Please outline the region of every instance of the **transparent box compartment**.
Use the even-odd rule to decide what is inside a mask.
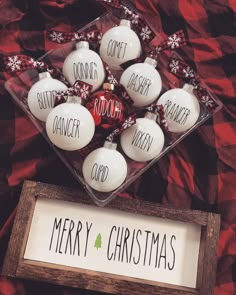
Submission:
[[[118,150],[122,153],[126,160],[128,165],[128,175],[125,182],[117,189],[109,193],[103,193],[93,190],[85,181],[82,174],[82,164],[84,159],[80,156],[79,151],[70,152],[61,150],[52,144],[48,138],[45,129],[45,123],[38,120],[33,116],[28,107],[27,100],[27,96],[31,86],[39,80],[38,70],[32,69],[21,73],[16,77],[10,79],[6,82],[5,86],[16,102],[19,106],[27,115],[53,149],[77,180],[81,183],[88,194],[98,206],[104,206],[109,203],[112,199],[129,186],[135,180],[143,174],[148,169],[194,130],[202,124],[214,114],[222,108],[222,104],[207,86],[202,83],[200,84],[207,89],[211,97],[217,105],[213,112],[208,111],[205,106],[200,104],[200,115],[195,125],[184,133],[171,133],[165,134],[165,144],[161,153],[155,158],[148,162],[136,162],[126,157],[118,143]],[[160,54],[158,61],[158,70],[162,79],[162,90],[160,95],[166,91],[173,88],[182,88],[184,82],[169,72],[167,68],[168,62],[170,57],[182,58],[175,52],[165,51]],[[78,33],[84,32],[88,32],[92,30],[98,30],[104,33],[110,28],[119,24],[122,14],[113,8],[103,15],[79,30]],[[55,46],[55,49],[51,50],[40,59],[62,71],[63,62],[70,52],[74,51],[76,40],[65,44]],[[154,39],[149,44],[144,46],[145,53],[161,43],[162,39],[160,35],[154,31],[156,35]],[[112,71],[118,81],[122,72]],[[129,112],[135,110],[130,107]],[[125,4],[129,5],[128,1],[124,1]],[[151,23],[147,22],[151,28]]]

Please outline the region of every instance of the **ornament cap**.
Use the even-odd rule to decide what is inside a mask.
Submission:
[[[147,57],[144,62],[145,63],[150,65],[154,67],[155,69],[158,63],[156,60],[150,57]]]
[[[106,91],[114,91],[115,87],[114,84],[108,83],[104,83],[103,85],[103,89]]]
[[[183,87],[181,88],[190,94],[193,95],[193,92],[194,86],[190,84],[186,83],[185,83]]]
[[[146,112],[145,117],[145,118],[156,121],[157,117],[157,114],[150,112]]]
[[[68,96],[67,101],[65,102],[70,103],[74,103],[81,104],[82,102],[81,98],[78,96],[72,95],[74,96]]]
[[[122,19],[121,20],[119,26],[127,26],[125,27],[131,28],[131,21],[130,20]]]
[[[89,43],[86,41],[78,41],[80,42],[76,43],[76,49],[79,49],[84,48],[89,49]]]
[[[107,141],[105,141],[104,145],[104,149],[105,148],[112,150],[116,150],[117,148],[117,144],[113,142]]]
[[[41,80],[45,78],[52,78],[49,72],[46,71],[46,72],[39,73],[39,79]]]

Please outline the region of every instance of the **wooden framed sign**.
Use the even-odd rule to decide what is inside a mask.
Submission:
[[[218,240],[220,224],[220,219],[219,215],[197,211],[173,209],[155,204],[135,200],[115,199],[105,208],[96,207],[89,198],[76,190],[27,181],[23,187],[3,269],[3,275],[43,281],[113,294],[134,294],[141,295],[145,294],[178,295],[212,295],[214,290],[216,269]]]

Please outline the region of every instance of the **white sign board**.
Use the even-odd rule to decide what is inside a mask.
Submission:
[[[36,203],[24,257],[26,259],[85,269],[148,280],[193,288],[196,288],[199,249],[200,245],[201,225],[186,223],[142,215],[138,215],[117,210],[97,207],[67,201],[38,198]]]

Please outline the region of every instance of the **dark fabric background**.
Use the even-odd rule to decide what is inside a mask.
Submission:
[[[125,196],[144,199],[181,208],[188,208],[220,213],[222,218],[218,255],[217,280],[214,295],[232,295],[236,293],[236,167],[236,0],[134,0],[132,1],[157,32],[168,35],[182,28],[191,43],[182,52],[184,58],[194,66],[204,81],[220,99],[224,104],[224,109],[189,136],[173,150],[150,169],[124,192]],[[0,266],[2,265],[23,180],[30,179],[51,183],[78,186],[73,178],[35,128],[31,122],[15,104],[4,88],[4,82],[11,76],[1,71],[0,76]],[[52,28],[67,31],[74,31],[96,17],[103,11],[93,0],[66,1],[64,5],[52,0],[1,0],[0,5],[0,55],[8,55],[22,53],[37,58],[56,45],[45,38],[45,31]],[[79,295],[96,293],[45,284],[0,277],[0,295],[26,295],[48,294]]]

